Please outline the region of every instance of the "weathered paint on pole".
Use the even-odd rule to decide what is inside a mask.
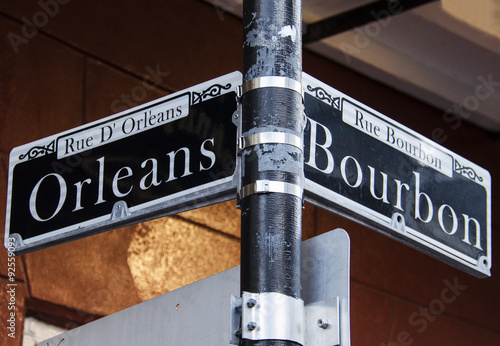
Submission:
[[[303,174],[303,148],[283,143],[265,143],[246,147],[242,152],[241,186],[248,186],[258,181],[283,182],[300,189],[300,194],[262,191],[245,196],[240,200],[241,214],[241,290],[254,293],[275,292],[301,299],[301,237]],[[285,77],[300,83],[302,68],[301,15],[301,0],[244,0],[244,52],[243,83],[265,77]],[[242,97],[242,137],[254,134],[279,132],[295,135],[302,139],[304,125],[302,97],[300,92],[286,88],[272,86],[255,88],[244,93]],[[269,340],[259,341],[243,340],[242,345],[298,345],[294,342],[281,340]]]

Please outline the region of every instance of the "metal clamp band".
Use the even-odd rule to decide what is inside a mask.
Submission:
[[[278,181],[258,180],[253,183],[246,185],[240,190],[239,195],[239,200],[253,194],[274,193],[283,193],[293,195],[298,197],[302,199],[303,195],[303,190],[300,186],[290,183]]]
[[[274,76],[264,76],[262,77],[258,77],[245,82],[242,86],[242,95],[251,90],[268,87],[286,88],[298,92],[302,96],[302,83],[288,77]]]
[[[288,144],[294,146],[302,150],[302,139],[298,136],[293,134],[281,132],[262,132],[238,138],[238,148],[240,151],[248,147],[253,146],[260,144],[272,144],[270,143]]]
[[[252,340],[286,340],[295,342],[301,345],[304,345],[305,325],[304,304],[303,300],[297,299],[280,293],[268,292],[259,294],[255,293],[243,292],[242,303],[242,338]]]

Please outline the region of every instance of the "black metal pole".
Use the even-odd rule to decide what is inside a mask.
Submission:
[[[277,292],[293,298],[301,299],[301,237],[303,174],[303,157],[302,148],[288,143],[263,143],[245,147],[242,152],[242,166],[241,187],[247,187],[259,182],[269,183],[269,190],[254,189],[241,197],[241,292],[262,293]],[[301,139],[304,125],[302,100],[300,89],[275,86],[277,80],[296,81],[300,87],[302,68],[301,16],[301,0],[244,0],[244,45],[243,82],[262,81],[262,77],[280,77],[268,79],[271,86],[263,86],[257,83],[242,95],[242,137],[262,133],[285,133]],[[277,346],[299,345],[295,342],[282,340],[251,340],[243,339],[241,345]],[[274,191],[273,184],[277,183],[278,187],[289,187],[283,192]],[[299,187],[299,195],[294,188]]]

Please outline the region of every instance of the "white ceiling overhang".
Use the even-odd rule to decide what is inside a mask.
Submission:
[[[355,29],[307,45],[306,48],[434,106],[443,111],[443,117],[455,114],[474,124],[494,132],[500,132],[500,0],[477,0],[473,2],[457,0],[441,0],[389,17],[380,12],[373,22]],[[312,23],[369,3],[374,1],[368,0],[303,0],[303,18],[305,25]],[[212,4],[241,17],[242,9],[242,0],[207,0]]]

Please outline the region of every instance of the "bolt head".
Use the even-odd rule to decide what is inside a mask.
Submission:
[[[257,327],[257,326],[256,322],[251,322],[249,323],[248,323],[247,327],[249,331],[252,331],[256,329]]]
[[[255,299],[249,299],[247,302],[247,306],[248,308],[252,308],[256,306],[257,302]]]
[[[329,323],[328,320],[324,319],[319,319],[317,322],[318,327],[323,328],[321,329],[326,329],[329,327]]]

